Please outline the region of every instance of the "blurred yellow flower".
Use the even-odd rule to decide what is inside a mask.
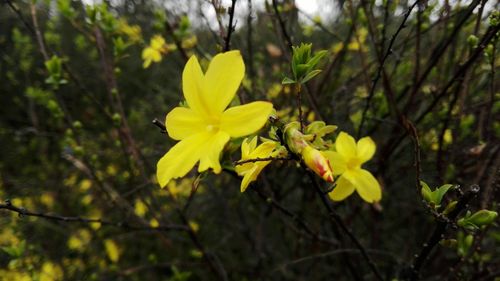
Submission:
[[[152,62],[160,62],[162,59],[162,54],[163,48],[166,42],[165,42],[164,38],[160,35],[156,35],[150,40],[150,45],[143,50],[142,55],[142,59],[144,60],[143,67],[145,68],[149,67]]]
[[[119,28],[120,32],[128,36],[131,41],[134,42],[139,42],[142,40],[141,31],[141,27],[137,25],[129,25],[127,21],[125,19],[121,19],[119,22]]]
[[[203,73],[196,57],[192,56],[187,62],[183,72],[182,81],[183,91],[188,107],[177,107],[167,114],[166,121],[167,132],[170,137],[180,141],[169,150],[159,161],[157,165],[157,176],[158,182],[162,187],[166,186],[171,179],[182,177],[190,171],[196,163],[200,162],[198,172],[207,171],[210,167],[216,174],[221,172],[219,157],[224,147],[231,137],[236,138],[252,134],[264,126],[273,108],[272,103],[259,101],[226,109],[234,97],[244,75],[245,67],[243,60],[239,51],[232,51],[216,55],[212,60],[205,74]]]
[[[258,137],[254,137],[251,141],[247,137],[243,142],[241,146],[241,160],[246,160],[250,159],[263,158],[271,157],[273,151],[276,147],[277,143],[272,141],[267,141],[257,146],[257,141]],[[258,161],[254,162],[248,162],[235,167],[237,174],[243,177],[240,188],[241,192],[245,191],[250,183],[256,180],[259,174],[271,161]]]
[[[324,151],[331,164],[335,175],[340,175],[336,182],[336,187],[329,194],[330,198],[335,201],[340,201],[348,197],[356,190],[362,199],[370,204],[381,200],[381,188],[378,182],[370,172],[361,168],[362,164],[366,162],[372,158],[376,149],[376,145],[370,137],[361,138],[357,143],[353,137],[342,131],[337,138],[335,143],[336,151]]]

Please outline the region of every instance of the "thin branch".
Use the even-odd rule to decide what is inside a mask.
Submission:
[[[177,35],[176,35],[173,27],[168,20],[165,20],[165,28],[167,32],[172,38],[176,46],[178,51],[180,52],[181,56],[185,62],[187,62],[189,57],[188,56],[186,50],[183,48],[182,43],[179,39]]]
[[[46,49],[46,45],[42,34],[38,25],[37,15],[36,11],[36,7],[34,3],[30,3],[30,10],[36,36],[37,41],[41,52],[43,56],[45,61],[49,60],[49,57]]]
[[[166,127],[159,119],[155,118],[152,120],[152,124],[156,126],[161,130],[160,132],[164,134],[168,133],[167,132],[166,129]]]
[[[447,216],[448,220],[439,220],[434,231],[431,236],[426,243],[424,243],[422,248],[419,254],[415,256],[415,258],[410,268],[401,273],[403,278],[409,278],[409,280],[418,280],[421,268],[434,247],[441,241],[449,223],[449,221],[454,221],[461,212],[466,208],[469,201],[475,197],[478,193],[480,189],[478,185],[472,185],[460,198],[454,210]]]
[[[289,217],[301,228],[315,240],[331,245],[338,246],[338,241],[332,239],[327,237],[325,237],[318,233],[312,230],[308,223],[303,220],[296,214],[292,211],[288,209],[274,198],[266,194],[258,188],[252,188],[252,190],[256,192],[261,198],[267,202],[277,210],[288,217]]]
[[[370,257],[367,252],[367,251],[352,232],[349,229],[345,224],[342,219],[333,209],[328,199],[322,190],[317,182],[314,174],[305,168],[306,167],[302,164],[303,168],[307,171],[307,174],[321,200],[323,204],[327,210],[329,215],[333,220],[337,226],[339,226],[342,230],[349,238],[360,252],[363,257],[368,264],[371,270],[375,276],[377,280],[384,280],[376,265]]]
[[[21,217],[27,216],[44,218],[44,219],[56,221],[84,223],[88,224],[97,223],[106,226],[112,226],[132,230],[141,230],[164,231],[188,231],[187,227],[183,225],[169,224],[171,225],[161,225],[156,227],[146,226],[132,225],[127,222],[116,222],[104,220],[100,218],[88,218],[76,216],[65,216],[54,214],[50,214],[39,212],[32,211],[25,209],[21,207],[14,206],[9,200],[6,200],[5,203],[0,203],[0,209],[2,209],[17,213]]]
[[[342,254],[347,253],[358,254],[362,253],[357,249],[337,249],[332,251],[324,252],[319,254],[307,256],[297,259],[284,263],[272,271],[283,270],[288,266],[300,263],[307,261],[321,258],[325,258],[334,255]],[[390,257],[393,261],[397,262],[399,260],[391,253],[390,253],[383,251],[372,249],[367,249],[367,252],[369,252],[373,254],[381,255]]]
[[[495,37],[497,33],[500,29],[500,24],[495,26],[491,26],[486,32],[478,46],[470,56],[468,60],[458,69],[439,94],[437,94],[431,103],[428,107],[424,109],[420,116],[416,118],[415,123],[419,123],[423,119],[427,113],[431,112],[433,108],[437,105],[438,101],[447,94],[448,89],[456,82],[461,80],[459,78],[463,76],[467,71],[471,65],[472,65],[487,46]]]
[[[233,22],[235,11],[235,5],[237,1],[238,0],[232,0],[232,4],[229,11],[229,23],[227,33],[225,39],[224,37],[225,44],[224,48],[224,52],[226,52],[230,50],[230,42],[231,36],[234,30],[235,26],[234,27]]]
[[[246,163],[252,163],[264,161],[283,161],[292,160],[292,158],[286,157],[265,157],[261,158],[258,158],[248,159],[236,161],[235,160],[234,165],[239,166],[237,165],[242,165]]]
[[[292,52],[293,48],[292,49],[293,44],[290,36],[286,30],[286,29],[284,21],[281,16],[277,5],[277,1],[276,0],[272,0],[272,5],[278,21],[283,36],[286,42],[286,45],[290,53]]]
[[[358,139],[362,132],[363,126],[365,122],[367,112],[369,108],[371,100],[374,96],[375,90],[377,83],[380,78],[386,61],[389,56],[393,52],[392,47],[397,37],[402,30],[406,27],[406,23],[413,9],[419,2],[419,0],[416,0],[408,9],[404,15],[403,19],[401,23],[396,31],[393,35],[388,46],[386,51],[383,57],[381,58],[380,63],[370,88],[369,94],[366,100],[365,106],[363,110],[361,119],[360,124],[357,131]]]

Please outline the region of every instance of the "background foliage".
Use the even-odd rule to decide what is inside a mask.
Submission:
[[[163,121],[164,115],[181,101],[180,79],[184,63],[191,54],[196,54],[204,65],[226,46],[241,50],[246,62],[246,76],[238,94],[239,101],[271,100],[283,121],[297,120],[298,109],[290,87],[280,83],[290,72],[291,46],[310,41],[315,49],[329,51],[317,67],[324,70],[303,88],[303,108],[308,121],[323,120],[359,137],[369,135],[377,142],[377,153],[368,166],[383,186],[383,201],[369,206],[356,196],[331,206],[358,239],[385,280],[416,278],[411,271],[435,227],[447,223],[440,244],[430,250],[420,271],[422,280],[491,280],[499,275],[500,233],[497,222],[471,230],[455,224],[423,201],[419,181],[423,180],[433,189],[446,183],[459,185],[466,195],[469,186],[476,183],[481,189],[465,208],[474,213],[481,209],[498,210],[500,163],[500,108],[498,88],[498,44],[499,16],[496,1],[352,1],[320,2],[332,12],[325,18],[304,13],[291,1],[236,1],[233,22],[237,28],[230,33],[231,1],[116,1],[92,5],[70,0],[21,1],[3,0],[0,11],[0,200],[0,280],[333,280],[370,280],[378,277],[358,249],[324,207],[307,175],[290,162],[273,162],[244,194],[239,191],[240,179],[229,172],[218,175],[193,173],[161,190],[155,180],[155,163],[175,143],[150,122],[156,117]],[[154,35],[162,35],[170,47],[163,51],[161,61],[143,69],[142,51]],[[442,205],[465,198],[457,189],[446,192]],[[239,158],[235,153],[222,159],[227,168]]]

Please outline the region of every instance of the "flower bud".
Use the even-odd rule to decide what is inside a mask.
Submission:
[[[298,122],[292,122],[288,124],[287,124],[284,129],[284,133],[285,141],[288,147],[292,152],[297,154],[301,154],[303,149],[308,145],[305,139],[305,135],[303,134],[299,131],[300,125]]]
[[[497,212],[483,209],[475,213],[470,217],[468,219],[470,222],[478,226],[488,225],[489,224],[493,222],[498,215]]]
[[[328,182],[333,182],[333,174],[331,166],[328,159],[318,150],[310,146],[307,146],[302,149],[301,155],[303,160],[308,167],[318,175]]]

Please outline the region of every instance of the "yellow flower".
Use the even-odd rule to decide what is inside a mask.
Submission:
[[[335,142],[336,152],[330,151],[324,152],[331,164],[335,175],[341,175],[336,182],[336,187],[329,194],[330,198],[335,201],[340,201],[351,195],[355,189],[362,199],[369,203],[378,202],[381,198],[381,188],[378,182],[370,172],[361,168],[361,165],[372,158],[376,149],[376,145],[370,137],[366,137],[362,138],[356,143],[353,137],[341,131]]]
[[[162,53],[165,42],[164,38],[160,35],[156,35],[151,39],[150,44],[150,45],[143,50],[142,55],[142,59],[144,60],[143,67],[146,68],[153,62],[160,62],[162,59]]]
[[[199,160],[198,172],[212,168],[215,173],[220,173],[221,169],[219,158],[222,150],[231,137],[236,138],[252,134],[264,126],[273,108],[272,103],[259,101],[226,109],[233,98],[244,76],[245,66],[239,51],[231,51],[216,55],[212,60],[204,75],[196,57],[192,56],[186,64],[183,72],[182,83],[184,96],[189,107],[176,107],[166,116],[166,124],[168,135],[172,138],[180,141],[169,150],[160,160],[157,165],[157,178],[159,183],[163,188],[171,179],[181,177],[187,174]]]
[[[333,182],[333,175],[331,166],[329,160],[324,156],[322,152],[308,145],[308,146],[304,147],[301,153],[302,158],[305,164],[313,171],[318,175],[328,182]]]
[[[140,42],[142,39],[141,34],[141,30],[140,26],[136,25],[129,25],[127,21],[125,19],[121,19],[119,22],[119,28],[120,32],[127,35],[132,42]]]
[[[241,160],[253,159],[260,158],[266,158],[272,156],[272,152],[276,147],[277,143],[272,141],[267,141],[263,143],[256,147],[257,141],[257,137],[255,137],[251,140],[245,139],[241,146]],[[271,161],[257,161],[255,162],[250,162],[239,165],[235,168],[238,175],[243,176],[240,188],[241,192],[245,191],[250,183],[256,180],[259,174]]]

